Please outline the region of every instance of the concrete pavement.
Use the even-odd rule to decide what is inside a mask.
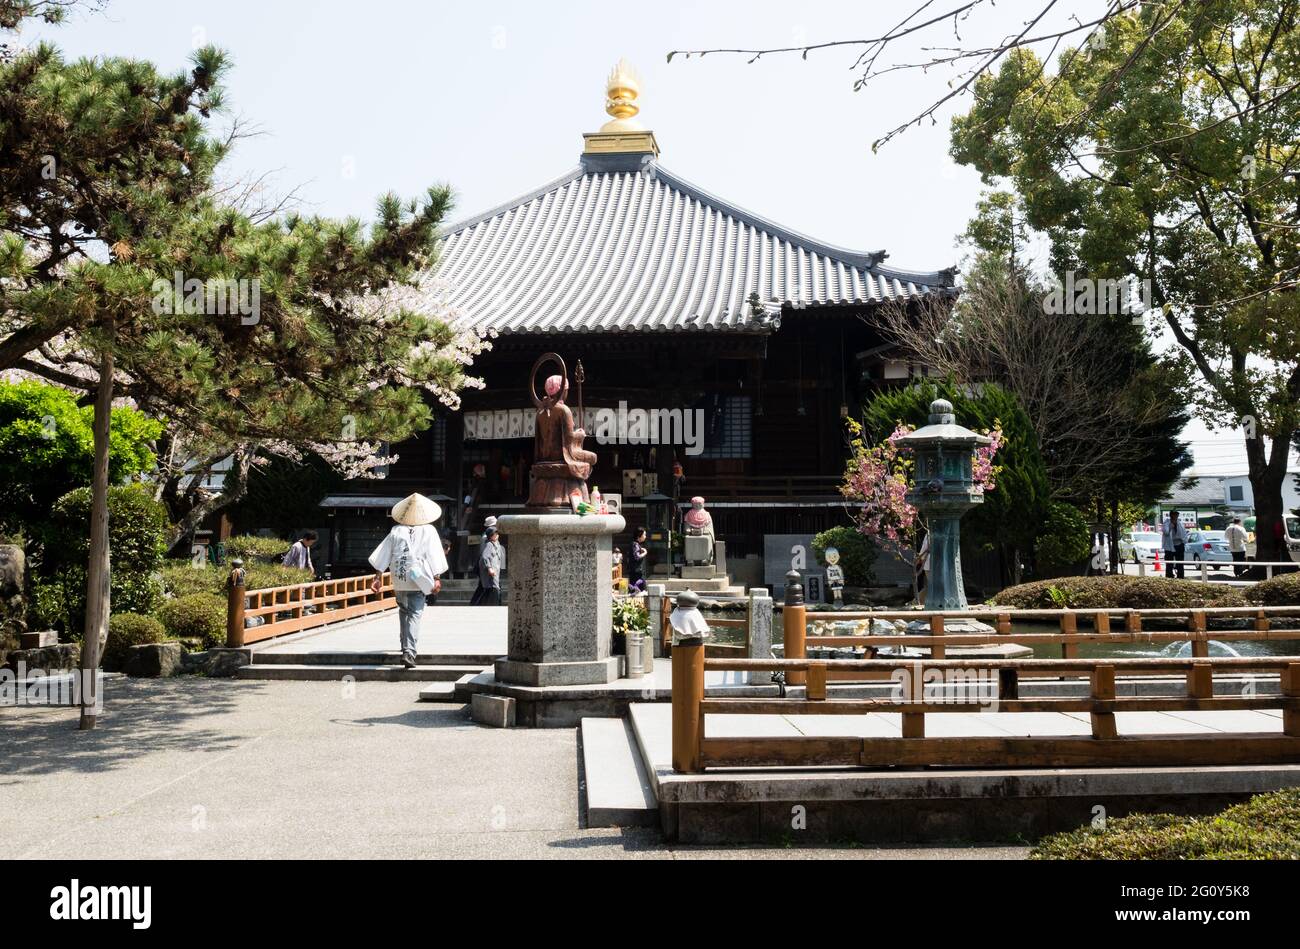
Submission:
[[[460,706],[420,705],[409,683],[250,682],[188,678],[114,681],[97,731],[77,733],[75,710],[0,708],[0,858],[573,858],[693,858],[697,857],[894,858],[1021,857],[1023,848],[789,848],[783,849],[666,847],[652,829],[588,829],[579,826],[580,769],[577,730],[497,730],[472,725]]]

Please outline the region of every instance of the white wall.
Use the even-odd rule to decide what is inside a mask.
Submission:
[[[1254,510],[1253,491],[1248,477],[1243,475],[1222,478],[1225,502],[1229,507]],[[1288,473],[1283,485],[1283,509],[1288,513],[1300,506],[1300,487],[1297,487],[1297,475],[1300,475],[1300,470],[1293,470]],[[1242,486],[1242,500],[1232,500],[1230,488],[1235,485]]]

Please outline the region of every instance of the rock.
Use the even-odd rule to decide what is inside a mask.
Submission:
[[[25,560],[22,548],[14,545],[0,545],[0,653],[20,647],[19,638],[26,630],[26,605],[23,597]]]
[[[237,675],[238,669],[251,663],[251,656],[247,649],[214,648],[206,651],[184,654],[181,663],[182,673],[201,675],[214,678],[229,678]]]
[[[162,643],[137,645],[129,648],[127,657],[123,665],[123,670],[128,676],[139,677],[167,677],[177,674],[181,669],[184,652],[180,642],[164,642]]]
[[[470,713],[472,720],[480,724],[500,728],[514,728],[516,717],[516,700],[512,697],[495,696],[482,693],[474,693],[471,697]]]
[[[22,548],[14,545],[0,545],[0,600],[22,595],[24,589],[25,557]]]
[[[5,662],[5,666],[17,672],[19,662],[24,663],[27,670],[63,671],[77,669],[80,659],[80,644],[69,643],[35,649],[15,650],[8,653]]]

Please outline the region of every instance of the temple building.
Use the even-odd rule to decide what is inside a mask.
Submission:
[[[704,496],[733,568],[749,556],[751,573],[767,548],[848,521],[838,489],[848,451],[843,422],[877,386],[908,378],[912,368],[896,359],[869,320],[874,308],[954,293],[955,269],[916,273],[886,266],[887,253],[844,250],[791,230],[700,188],[664,166],[655,134],[638,122],[639,78],[621,61],[608,78],[606,109],[611,120],[585,136],[578,167],[514,200],[445,228],[434,279],[445,287],[462,319],[496,336],[471,368],[486,388],[464,392],[462,411],[440,414],[431,430],[393,449],[398,457],[382,481],[356,482],[355,492],[325,499],[331,522],[328,568],[338,577],[365,560],[391,501],[415,490],[444,498],[450,530],[473,538],[486,514],[508,513],[525,505],[533,444],[528,374],[535,359],[550,350],[584,371],[582,422],[599,457],[590,484],[619,497],[630,528],[646,523],[646,496],[672,497],[680,511],[694,494]],[[788,557],[766,571],[789,569]]]

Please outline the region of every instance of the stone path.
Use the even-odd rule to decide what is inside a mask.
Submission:
[[[423,610],[419,643],[420,652],[444,655],[506,655],[506,607],[437,606]],[[320,653],[395,652],[399,649],[397,614],[392,610],[374,616],[272,640],[254,647],[272,653]]]
[[[112,682],[100,728],[86,734],[75,731],[75,711],[59,709],[0,709],[0,858],[297,858],[342,857],[641,858],[742,857],[851,858],[896,857],[943,858],[1024,856],[1021,848],[810,849],[668,848],[651,829],[587,829],[579,826],[579,762],[577,730],[496,730],[474,726],[459,706],[421,706],[411,685],[402,683],[264,682],[185,678],[169,680],[121,680]]]

